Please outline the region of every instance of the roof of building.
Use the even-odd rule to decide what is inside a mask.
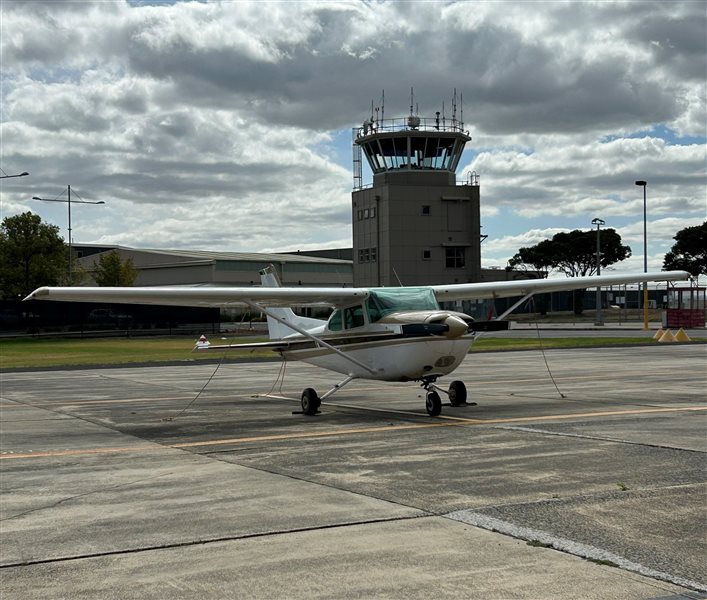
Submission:
[[[163,249],[141,248],[136,248],[118,245],[86,244],[74,244],[74,247],[83,247],[87,249],[94,249],[98,252],[113,250],[121,250],[150,253],[168,256],[188,258],[198,260],[229,261],[262,262],[289,263],[317,263],[349,265],[352,261],[316,256],[310,256],[303,253],[294,253],[290,254],[278,253],[234,252],[203,250]]]

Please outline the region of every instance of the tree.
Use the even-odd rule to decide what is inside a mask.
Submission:
[[[133,285],[138,273],[134,266],[131,258],[122,261],[118,252],[114,250],[100,256],[97,263],[94,261],[94,279],[99,286],[111,286],[128,287]]]
[[[685,270],[694,276],[707,275],[707,220],[702,225],[681,229],[673,238],[676,242],[664,257],[663,270]]]
[[[592,230],[585,231],[575,230],[556,234],[549,240],[543,240],[534,246],[522,248],[508,261],[508,270],[529,265],[538,270],[543,271],[557,270],[569,277],[586,276],[594,275],[597,271],[596,256],[596,231]],[[631,256],[631,247],[622,244],[620,235],[611,227],[600,231],[600,244],[601,248],[600,265],[605,268]],[[583,293],[577,292],[574,310],[576,314],[581,314]]]
[[[58,226],[43,223],[40,216],[27,212],[22,214],[4,218],[0,227],[0,289],[4,298],[11,299],[25,296],[38,287],[57,284],[64,279],[68,264],[68,249],[60,235]]]

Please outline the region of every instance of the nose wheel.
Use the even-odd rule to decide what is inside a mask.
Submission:
[[[441,400],[439,395],[436,391],[432,390],[428,390],[426,396],[426,409],[429,416],[433,417],[438,416],[441,412]]]
[[[426,391],[426,397],[425,406],[429,416],[434,417],[438,416],[441,412],[441,401],[439,391],[447,395],[452,407],[468,406],[466,385],[462,381],[456,380],[451,382],[448,390],[443,389],[435,384],[436,378],[424,378],[421,385]]]

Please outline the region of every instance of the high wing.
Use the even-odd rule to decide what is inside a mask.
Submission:
[[[251,303],[266,307],[315,306],[344,306],[365,300],[369,294],[366,288],[357,288],[257,287],[178,287],[41,287],[30,294],[25,300],[42,300],[142,304],[213,307],[246,306]]]
[[[653,281],[661,282],[666,281],[685,280],[689,278],[690,274],[684,271],[658,271],[654,272],[615,274],[596,276],[548,279],[534,279],[511,281],[441,285],[429,286],[434,290],[437,300],[441,302],[459,300],[486,299],[506,297],[524,296],[530,294],[608,286]]]
[[[29,294],[25,300],[42,300],[142,304],[213,307],[228,306],[249,306],[256,305],[265,307],[314,306],[341,307],[361,302],[369,297],[369,288],[298,287],[62,287],[42,287]],[[429,286],[440,302],[468,299],[484,299],[519,296],[530,294],[652,281],[671,281],[688,279],[691,275],[684,271],[654,271],[656,272],[616,274],[587,277],[525,280],[497,282],[438,285]]]

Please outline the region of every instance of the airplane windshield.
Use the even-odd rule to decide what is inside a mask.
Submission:
[[[432,289],[424,287],[402,287],[400,288],[375,288],[369,290],[370,295],[366,302],[370,322],[376,322],[386,315],[393,312],[412,311],[440,310],[434,293]]]

